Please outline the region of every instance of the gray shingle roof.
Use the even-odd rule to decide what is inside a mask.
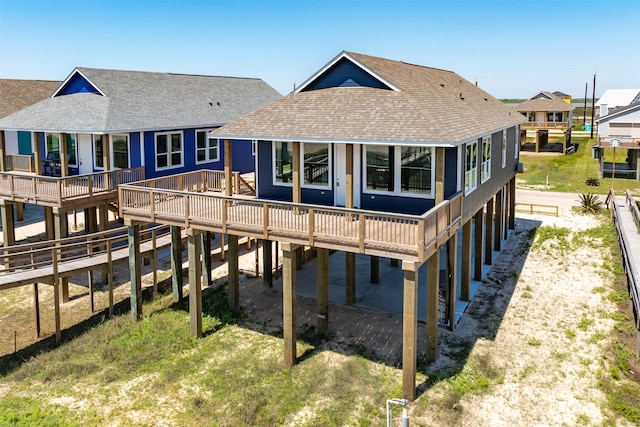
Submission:
[[[106,133],[216,126],[225,124],[281,97],[279,93],[260,79],[112,70],[85,68],[77,68],[74,72],[79,72],[105,95],[86,93],[54,96],[0,120],[0,129],[50,131],[89,133]]]
[[[58,81],[33,80],[11,79],[0,79],[0,118],[5,117],[18,111],[28,106],[36,103],[50,96],[58,87],[62,83]]]
[[[569,111],[569,112],[574,110],[574,107],[560,99],[544,99],[533,99],[527,100],[515,106],[516,111],[521,112],[543,111],[550,112]]]
[[[345,51],[342,55],[393,84],[399,91],[361,87],[343,87],[295,92],[213,132],[220,137],[277,140],[311,140],[373,142],[410,142],[454,144],[523,122],[523,117],[487,93],[453,72],[421,66]]]

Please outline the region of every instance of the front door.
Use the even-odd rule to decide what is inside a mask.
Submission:
[[[78,134],[77,149],[78,153],[78,157],[77,162],[78,162],[79,174],[88,174],[93,173],[93,143],[91,135],[87,134]]]
[[[344,207],[346,204],[347,189],[346,158],[346,143],[334,144],[334,191],[334,205]],[[359,166],[360,150],[358,145],[353,145],[353,177],[352,181],[353,189],[353,203],[356,208],[360,206],[360,170]]]

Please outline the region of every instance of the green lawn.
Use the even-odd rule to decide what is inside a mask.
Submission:
[[[592,159],[592,147],[594,139],[575,137],[571,141],[578,146],[576,153],[569,155],[558,154],[554,155],[523,152],[520,155],[520,160],[524,167],[524,173],[517,176],[518,187],[561,192],[607,194],[612,187],[612,180],[614,190],[617,195],[622,195],[627,188],[635,195],[640,195],[640,182],[634,179],[618,177],[612,178],[608,177],[600,179],[598,159]],[[619,148],[616,152],[616,162],[621,164],[625,161],[626,150]],[[613,159],[613,149],[605,149],[604,160],[610,163]],[[598,178],[600,186],[590,186],[586,184],[587,178]]]

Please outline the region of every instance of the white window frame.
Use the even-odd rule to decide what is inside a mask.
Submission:
[[[76,167],[78,166],[78,158],[77,160],[78,152],[78,138],[76,133],[70,133],[72,134],[67,133],[67,146],[69,137],[73,138],[74,142],[74,153],[68,152],[68,146],[67,149],[67,156],[72,158],[76,161],[72,163],[69,161],[67,162],[67,166]],[[49,153],[47,145],[47,135],[57,135],[58,141],[58,150],[59,158],[62,151],[61,149],[62,139],[62,133],[58,132],[45,132],[45,157],[47,157]]]
[[[251,142],[252,146],[251,144],[252,151],[251,152],[252,156],[256,156],[257,152],[257,140],[252,140]]]
[[[313,143],[314,144],[322,144],[327,145],[328,155],[328,172],[327,185],[307,184],[305,183],[304,170],[305,172],[304,155],[305,143],[301,141],[300,146],[300,160],[299,164],[301,165],[300,175],[301,183],[301,188],[318,189],[323,189],[330,190],[332,185],[333,179],[333,164],[332,153],[333,149],[332,144],[328,143],[321,142]]]
[[[213,129],[209,129],[205,130],[195,130],[195,164],[202,164],[214,162],[218,162],[220,159],[220,139],[211,137],[209,134]],[[208,144],[213,140],[217,141],[216,142],[216,154],[217,154],[215,158],[209,158],[209,152],[212,147]],[[198,133],[204,133],[206,146],[205,148],[198,148]],[[205,150],[205,160],[198,160],[198,150]],[[183,142],[183,153],[184,151],[184,140]]]
[[[277,180],[276,171],[276,158],[277,150],[276,148],[278,144],[286,143],[292,147],[293,142],[287,141],[281,141],[273,140],[271,144],[272,148],[272,160],[271,164],[272,176],[272,184],[275,186],[293,187],[293,178],[288,182],[281,182]],[[293,168],[293,163],[291,160],[291,168]],[[293,157],[293,150],[290,151]]]
[[[477,188],[478,184],[478,157],[479,153],[478,148],[478,140],[473,140],[465,145],[465,178],[464,182],[465,190],[465,195],[469,194]],[[475,151],[475,155],[469,156],[469,150],[473,154]]]
[[[520,127],[518,126],[515,131],[516,138],[514,138],[514,159],[518,159],[519,157],[520,141],[519,137],[520,133]]]
[[[503,135],[502,140],[502,166],[503,170],[506,166],[507,162],[507,133],[506,129],[502,131]]]
[[[168,131],[166,132],[158,132],[154,133],[154,160],[155,170],[158,171],[174,169],[181,168],[184,166],[184,136],[183,131]],[[161,135],[167,135],[167,166],[159,167],[158,164],[158,154],[157,137]],[[171,136],[175,134],[179,134],[181,143],[180,154],[180,164],[171,165],[171,159],[174,153],[172,150],[172,143]]]
[[[390,166],[393,170],[393,191],[367,189],[367,153],[366,146],[375,144],[365,144],[363,147],[362,161],[363,179],[362,184],[363,188],[362,192],[366,194],[396,196],[418,198],[431,199],[435,198],[435,147],[428,147],[431,152],[431,189],[429,193],[419,193],[406,191],[402,191],[401,172],[402,168],[401,157],[401,149],[404,145],[397,145],[393,146],[394,150],[394,161]]]
[[[482,143],[481,145],[482,149],[481,154],[482,158],[481,165],[481,183],[485,182],[491,178],[491,164],[492,136],[486,136],[482,138]]]
[[[131,156],[130,143],[131,145],[129,134],[109,134],[110,164],[112,170],[119,169],[126,169],[131,167]],[[113,137],[125,136],[127,143],[127,167],[123,168],[117,167],[115,164],[114,148]]]

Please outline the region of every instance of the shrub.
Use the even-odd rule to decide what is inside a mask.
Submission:
[[[600,211],[603,205],[598,196],[591,193],[585,194],[580,194],[580,203],[582,208],[584,212],[588,213],[592,213],[594,214]]]
[[[589,186],[599,186],[600,184],[599,179],[596,177],[587,177],[585,181],[586,185]]]

